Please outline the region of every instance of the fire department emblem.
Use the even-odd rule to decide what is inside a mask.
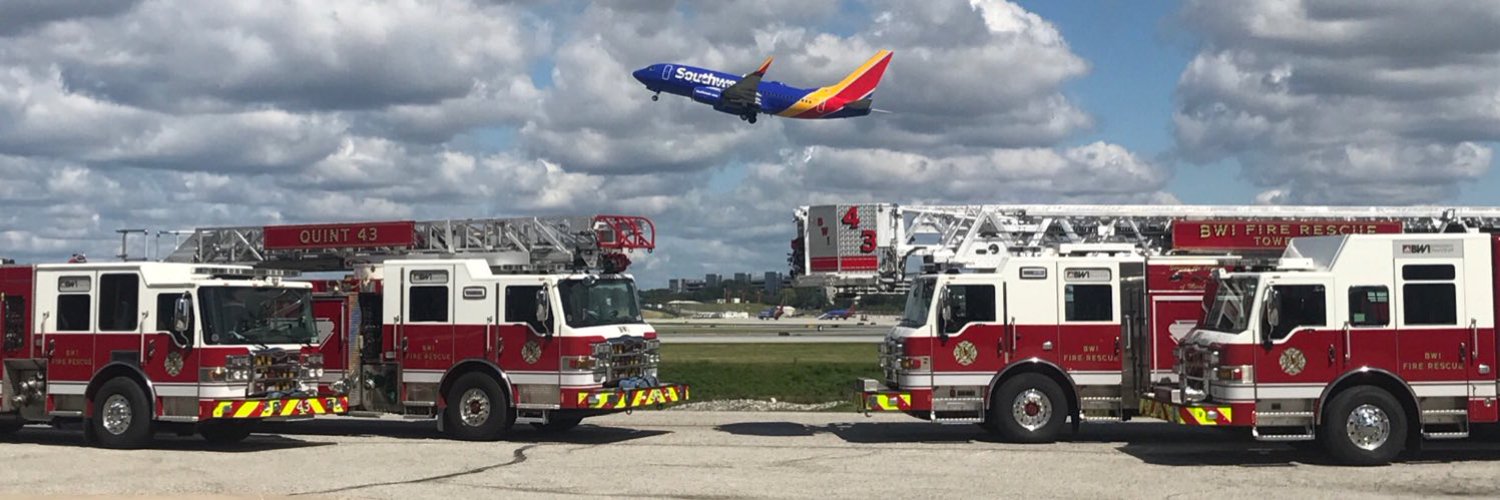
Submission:
[[[168,353],[164,362],[164,367],[168,375],[173,376],[177,376],[181,371],[184,365],[183,359],[180,352],[173,351],[173,352]]]
[[[1281,356],[1279,362],[1280,366],[1287,375],[1297,375],[1305,368],[1306,362],[1305,356],[1299,349],[1293,348],[1288,348]]]
[[[523,347],[521,351],[521,355],[524,361],[528,364],[535,364],[540,359],[542,352],[542,348],[538,342],[534,341],[528,341]]]
[[[960,365],[967,366],[973,363],[977,359],[978,351],[974,344],[966,340],[957,344],[954,349],[954,358]]]

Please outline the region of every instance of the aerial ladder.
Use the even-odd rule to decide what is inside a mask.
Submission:
[[[497,272],[543,274],[596,268],[608,273],[621,272],[630,264],[626,251],[655,249],[655,225],[644,217],[617,215],[528,217],[263,226],[215,227],[193,229],[163,261],[232,264],[310,272],[345,271],[391,259],[483,259]]]
[[[904,293],[911,276],[938,268],[994,269],[1007,257],[1099,252],[1133,252],[1148,256],[1215,253],[1244,255],[1279,254],[1289,237],[1358,232],[1397,232],[1420,233],[1493,231],[1500,227],[1500,207],[1221,206],[1207,205],[904,205],[889,203],[804,206],[794,211],[798,237],[793,240],[789,263],[796,287],[820,287],[831,295]]]

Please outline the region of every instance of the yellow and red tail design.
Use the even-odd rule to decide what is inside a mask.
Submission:
[[[759,68],[751,74],[755,75],[764,76],[772,62],[774,57],[768,57],[759,67]]]
[[[890,50],[881,50],[837,84],[820,88],[808,94],[793,105],[777,113],[780,117],[815,118],[838,111],[844,104],[869,97],[881,81],[893,55]]]

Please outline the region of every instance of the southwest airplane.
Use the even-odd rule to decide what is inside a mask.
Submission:
[[[736,115],[753,124],[758,114],[807,119],[856,117],[868,115],[873,110],[871,96],[891,60],[892,51],[882,50],[835,85],[812,89],[795,88],[775,81],[762,82],[762,78],[772,62],[768,57],[757,70],[742,77],[712,70],[676,64],[656,64],[634,71],[633,76],[653,92],[652,100],[656,101],[662,92],[688,97],[695,101],[713,106],[715,110]]]

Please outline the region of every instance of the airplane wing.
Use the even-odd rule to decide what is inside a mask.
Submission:
[[[772,62],[773,57],[768,57],[757,70],[745,75],[739,81],[722,91],[721,98],[723,102],[733,107],[749,110],[758,110],[757,94],[758,88],[762,78]]]

